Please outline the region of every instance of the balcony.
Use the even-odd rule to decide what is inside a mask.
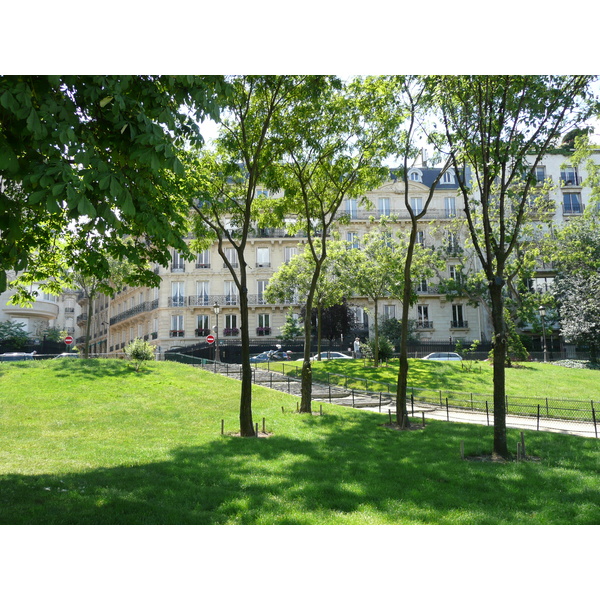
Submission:
[[[226,337],[230,337],[239,335],[239,329],[237,328],[225,328],[223,331],[223,335]]]
[[[181,273],[185,272],[185,263],[173,263],[171,266],[171,272],[174,273]]]
[[[20,306],[6,305],[3,312],[12,317],[31,318],[56,319],[59,312],[59,308],[57,304],[51,301],[37,300],[32,303],[32,306]]]
[[[195,266],[197,270],[198,269],[210,269],[211,266],[210,263],[201,262],[197,262]]]
[[[433,329],[433,322],[431,321],[417,321],[416,324],[416,329],[421,330],[429,330]]]
[[[209,329],[196,329],[195,332],[195,336],[198,337],[204,337],[208,336],[211,332],[211,330]]]
[[[271,335],[271,327],[257,327],[256,332],[257,336],[267,336]]]
[[[110,324],[111,326],[124,320],[134,317],[138,315],[158,308],[159,299],[156,299],[152,301],[147,301],[142,303],[115,316],[110,318]]]
[[[450,323],[450,328],[455,329],[467,329],[469,328],[468,323],[468,321],[462,320],[452,320]]]
[[[359,221],[369,221],[372,219],[379,220],[382,216],[386,216],[391,220],[410,220],[410,215],[407,209],[383,211],[375,209],[373,210],[339,211],[336,216],[337,220],[346,219],[352,222]],[[430,208],[426,214],[428,219],[435,220],[443,220],[456,218],[458,215],[462,216],[464,211],[461,209],[440,209]]]
[[[169,337],[174,338],[180,337],[184,337],[185,335],[185,331],[183,330],[170,330],[169,335]]]

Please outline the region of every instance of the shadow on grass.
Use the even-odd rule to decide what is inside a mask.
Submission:
[[[264,439],[245,439],[223,436],[201,446],[173,449],[171,460],[58,475],[0,475],[0,524],[175,524],[438,523],[486,524],[507,523],[599,524],[597,443],[593,440],[572,439],[562,435],[558,450],[555,435],[528,433],[530,449],[549,464],[520,462],[501,465],[460,460],[459,440],[465,440],[465,452],[475,454],[491,448],[491,431],[479,427],[430,423],[425,430],[399,434],[380,426],[383,420],[379,415],[356,419],[333,415],[322,417],[291,415],[303,427],[315,429],[313,438],[274,435]]]
[[[135,371],[135,367],[127,361],[122,360],[100,359],[68,359],[45,363],[54,371],[57,378],[65,377],[69,377],[73,375],[80,377],[92,379],[98,379],[106,377],[113,377],[134,376],[141,377],[151,372],[152,365],[142,366],[139,371]]]

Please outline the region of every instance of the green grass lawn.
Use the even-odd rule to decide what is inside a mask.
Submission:
[[[0,524],[543,524],[600,524],[600,459],[598,439],[526,431],[527,452],[540,460],[506,463],[460,460],[460,441],[464,441],[466,455],[478,455],[492,450],[492,430],[488,427],[429,421],[425,429],[399,433],[382,426],[386,416],[325,404],[323,416],[295,414],[297,398],[264,388],[254,387],[253,418],[261,424],[264,416],[270,437],[247,439],[221,434],[221,419],[225,420],[225,433],[238,431],[239,382],[177,363],[152,363],[137,374],[125,361],[97,360],[67,360],[0,365]],[[520,433],[509,429],[509,447],[516,448]]]
[[[600,370],[573,369],[546,363],[537,363],[531,362],[506,369],[506,393],[511,398],[537,398],[570,399],[590,401],[600,400]],[[473,364],[470,370],[464,370],[459,362],[433,361],[418,359],[409,359],[409,373],[408,380],[409,388],[455,392],[457,396],[464,394],[492,394],[493,370],[490,362],[478,362]],[[344,384],[348,381],[348,386],[364,389],[364,380],[369,379],[369,390],[395,392],[399,365],[398,360],[392,360],[387,365],[381,365],[377,368],[372,367],[370,363],[362,360],[313,361],[313,380],[318,381]],[[299,374],[301,367],[301,361],[290,363],[271,363],[267,368],[291,373],[294,367]],[[267,365],[259,365],[265,369]]]

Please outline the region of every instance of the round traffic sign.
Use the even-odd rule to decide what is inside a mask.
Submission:
[[[209,334],[206,338],[206,342],[210,344],[214,343],[215,339],[214,336],[210,335]]]
[[[74,340],[72,336],[66,336],[64,340],[64,343],[68,345],[69,345],[73,344]]]

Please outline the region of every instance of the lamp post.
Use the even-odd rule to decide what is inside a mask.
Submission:
[[[546,307],[542,305],[538,308],[539,313],[541,317],[542,326],[543,346],[543,362],[546,363],[547,361],[547,347],[546,338],[545,325]]]
[[[213,306],[213,310],[216,316],[216,325],[214,329],[216,334],[215,343],[215,361],[220,362],[219,338],[219,315],[221,308],[216,300]]]

